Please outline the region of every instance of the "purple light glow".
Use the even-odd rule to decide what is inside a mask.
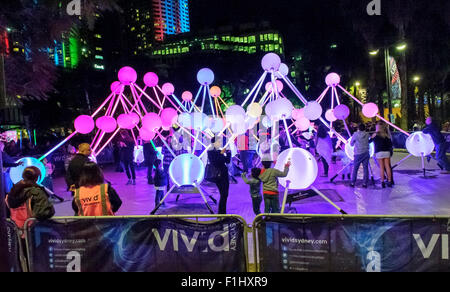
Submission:
[[[77,117],[74,123],[74,128],[75,126],[76,131],[82,134],[89,134],[95,127],[95,123],[93,118],[89,116],[85,115],[79,115],[81,116]]]
[[[96,124],[97,128],[105,132],[106,133],[111,133],[115,131],[117,127],[117,123],[115,119],[112,117],[108,116],[104,116],[97,119]]]
[[[323,110],[321,106],[318,102],[314,101],[310,102],[309,102],[304,109],[304,116],[311,121],[312,121],[316,120],[320,118],[323,112]]]
[[[277,80],[276,83],[277,88],[278,92],[282,92],[284,88],[284,84],[279,80]],[[273,91],[273,86],[272,82],[268,82],[265,87],[266,91],[271,92]]]
[[[121,83],[125,85],[130,85],[131,83],[135,83],[137,79],[137,75],[136,71],[132,68],[128,66],[127,66],[120,69],[118,74],[118,78]]]
[[[309,120],[307,118],[303,117],[302,117],[296,121],[295,124],[295,125],[299,131],[307,131],[309,128],[311,124]]]
[[[157,86],[159,82],[159,78],[156,73],[151,72],[149,72],[145,74],[143,80],[145,85],[149,87],[155,87]]]
[[[347,105],[342,104],[340,105],[338,105],[334,110],[334,115],[337,119],[342,120],[344,120],[348,118],[350,114],[350,110]]]
[[[337,86],[340,82],[340,76],[336,73],[331,73],[327,75],[325,81],[328,86]]]
[[[212,70],[208,68],[203,68],[198,72],[197,77],[198,82],[202,85],[209,85],[213,83],[215,78],[214,74]]]
[[[279,56],[277,54],[273,53],[269,53],[264,56],[261,63],[262,67],[265,71],[278,71],[281,65],[281,60]]]

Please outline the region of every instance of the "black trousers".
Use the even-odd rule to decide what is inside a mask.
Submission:
[[[125,167],[126,174],[129,180],[131,179],[135,180],[136,178],[136,176],[134,162],[129,160],[124,160],[123,163],[124,169]],[[131,170],[131,174],[130,172]]]
[[[223,214],[221,215],[227,214],[227,201],[229,193],[229,186],[230,186],[228,174],[227,176],[220,178],[216,183],[217,186],[220,194],[219,207],[219,214]]]
[[[151,155],[145,158],[145,160],[146,164],[148,168],[147,174],[148,182],[149,183],[153,183],[153,168],[155,163],[157,159],[157,155]]]

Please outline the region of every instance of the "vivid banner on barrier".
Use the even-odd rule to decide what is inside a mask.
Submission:
[[[296,272],[432,272],[439,271],[450,272],[449,249],[450,219],[407,219],[361,218],[349,217],[341,218],[309,217],[301,218],[265,217],[255,224],[257,229],[260,272],[283,272],[287,271]]]
[[[69,221],[61,220],[40,222],[32,226],[28,233],[28,246],[31,258],[31,271],[38,272],[187,272],[191,271],[202,272],[246,272],[246,260],[244,236],[244,223],[234,218],[225,218],[209,222],[194,222],[170,218],[159,219],[155,218],[118,218],[116,219],[90,219]]]
[[[5,222],[6,226],[7,249],[8,259],[7,258],[8,265],[8,270],[11,272],[22,272],[22,268],[21,267],[19,253],[20,255],[20,249],[19,240],[17,232],[16,225],[15,224],[8,221]]]

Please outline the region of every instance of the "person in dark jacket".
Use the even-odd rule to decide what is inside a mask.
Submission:
[[[375,143],[375,154],[377,159],[380,166],[380,170],[382,187],[384,188],[386,187],[385,178],[385,173],[387,173],[388,187],[393,187],[393,177],[391,163],[391,153],[393,146],[390,133],[387,126],[384,123],[380,122],[376,125],[376,132],[369,141],[369,143]]]
[[[212,138],[211,142],[214,146],[213,150],[208,151],[208,159],[211,166],[217,170],[218,177],[215,178],[215,182],[219,190],[220,195],[219,208],[219,214],[227,214],[227,201],[229,193],[229,187],[230,185],[229,180],[229,176],[227,164],[231,163],[231,153],[227,153],[225,156],[226,149],[220,150],[221,147],[220,140],[216,141],[216,138]]]
[[[450,174],[450,164],[446,155],[450,145],[445,139],[445,138],[441,132],[439,126],[437,126],[432,117],[428,117],[426,121],[426,127],[422,132],[431,136],[435,145],[436,155],[436,159],[443,170],[440,174]]]
[[[67,170],[66,177],[66,182],[69,188],[72,192],[79,187],[79,182],[81,174],[83,168],[86,163],[90,162],[89,157],[92,151],[90,145],[85,143],[79,145],[78,152],[75,156],[70,162]]]
[[[147,167],[148,168],[147,173],[148,184],[150,185],[154,184],[153,177],[153,168],[157,159],[158,153],[151,142],[148,142],[143,145],[143,150],[145,161],[145,163]]]
[[[126,173],[128,180],[127,185],[136,185],[136,176],[134,162],[134,149],[135,143],[133,139],[130,135],[125,129],[120,132],[121,138],[119,142],[120,152],[120,157]]]
[[[158,159],[159,160],[156,160],[154,164],[156,168],[155,173],[154,179],[154,183],[156,191],[155,202],[155,207],[159,205],[165,194],[166,189],[169,181],[168,174],[163,168],[162,165],[162,161]]]

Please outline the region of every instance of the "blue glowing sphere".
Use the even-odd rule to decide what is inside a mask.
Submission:
[[[190,186],[199,185],[203,182],[205,174],[205,166],[200,158],[192,154],[184,154],[175,158],[172,162],[169,169],[169,173],[172,180],[176,185],[181,186]]]
[[[205,69],[202,69],[198,72],[197,77],[198,82],[202,85],[209,85],[213,83],[215,78],[214,74],[212,70],[208,68],[203,68]]]
[[[23,165],[21,165],[17,167],[11,168],[9,173],[11,181],[15,184],[22,180],[22,175],[24,170],[28,167],[34,166],[38,168],[41,172],[41,176],[38,181],[38,184],[42,183],[46,175],[46,169],[43,163],[38,160],[38,159],[30,157],[26,157],[21,159],[16,162],[18,163],[23,162]]]

